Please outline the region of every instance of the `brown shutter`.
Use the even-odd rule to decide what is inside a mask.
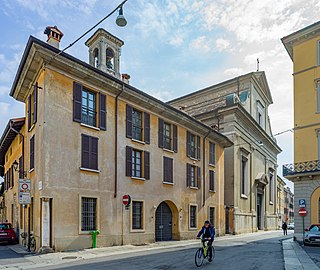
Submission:
[[[30,130],[31,126],[31,95],[29,95],[28,100],[28,130]]]
[[[30,140],[30,170],[34,168],[34,139],[35,135],[33,135],[33,136]]]
[[[86,134],[81,134],[81,167],[84,168],[89,168],[90,164],[90,141],[89,136],[85,135]]]
[[[214,183],[214,175],[215,177],[214,172],[215,171],[211,170],[209,172],[210,177],[210,181],[209,186],[210,184],[210,190],[213,191],[215,190]]]
[[[23,158],[23,157],[22,155],[19,159],[19,178],[24,178],[24,174],[23,176],[24,171]]]
[[[163,157],[163,180],[164,182],[168,182],[172,183],[173,181],[173,158]]]
[[[90,145],[89,143],[90,149],[90,166],[89,168],[94,170],[98,170],[98,138],[94,137],[90,137],[90,141],[89,139]]]
[[[191,183],[190,185],[191,179],[191,175],[190,168],[191,170],[191,165],[187,163],[186,166],[186,173],[187,187],[190,187]]]
[[[132,108],[131,106],[127,104],[126,107],[126,137],[128,138],[132,138]],[[131,172],[130,175],[131,177]]]
[[[186,152],[188,157],[192,156],[191,155],[191,135],[189,131],[187,131],[187,136],[186,134],[187,139],[186,144],[187,151]]]
[[[131,177],[132,175],[132,148],[128,146],[126,146],[126,176],[127,176]]]
[[[107,126],[107,120],[106,101],[106,95],[99,93],[99,128],[102,130],[106,130]]]
[[[37,121],[37,105],[38,101],[37,103],[38,99],[38,84],[36,81],[36,84],[34,86],[34,92],[33,96],[34,94],[33,107],[33,123],[34,125]]]
[[[4,177],[4,190],[7,190],[7,185],[6,187],[7,183],[7,175],[5,172]]]
[[[149,114],[145,112],[144,115],[144,141],[146,144],[150,144],[150,116]]]
[[[163,181],[166,182],[167,182],[167,158],[165,157],[163,157]]]
[[[200,188],[201,186],[201,168],[200,167],[196,167],[197,169],[197,187]]]
[[[211,164],[215,164],[215,144],[210,142],[210,148],[209,163]]]
[[[144,151],[144,178],[147,180],[151,179],[150,178],[150,153],[146,151]]]
[[[14,187],[14,169],[12,164],[11,171],[11,186]]]
[[[82,106],[82,85],[75,82],[74,81],[73,88],[73,121],[77,122],[81,122]]]
[[[173,160],[171,157],[169,160],[169,172],[170,182],[173,183]]]
[[[176,125],[173,125],[173,148],[174,152],[178,152],[178,130]]]
[[[159,118],[158,119],[158,144],[159,148],[163,148],[164,140],[164,123],[163,119]]]
[[[201,150],[200,137],[199,136],[195,137],[197,138],[197,159],[200,160],[201,158]]]

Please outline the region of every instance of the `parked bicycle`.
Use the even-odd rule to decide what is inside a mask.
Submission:
[[[27,241],[29,240],[30,241],[30,250],[31,252],[35,252],[36,250],[36,241],[34,237],[32,231],[29,236],[30,239],[29,239],[28,238],[28,234],[25,232],[23,232],[19,235],[21,235],[22,241],[22,246],[27,247],[28,247],[28,243]]]
[[[205,238],[204,238],[202,239],[201,240],[201,247],[196,251],[195,258],[195,263],[197,267],[198,267],[202,266],[204,259],[206,259],[207,258],[210,263],[209,259],[211,257],[212,261],[214,259],[215,255],[215,250],[213,245],[212,244],[210,249],[210,246],[208,244],[209,239]],[[211,255],[213,256],[210,256]]]

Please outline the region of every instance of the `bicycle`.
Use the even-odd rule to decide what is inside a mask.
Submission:
[[[22,246],[26,246],[26,242],[27,234],[26,232],[23,232],[19,235],[21,235],[22,241],[21,242]]]
[[[36,241],[34,235],[33,237],[33,233],[30,233],[30,251],[34,253],[36,250]]]
[[[209,253],[212,253],[211,259],[213,260],[215,256],[215,250],[213,245],[211,245],[211,250],[208,245],[208,244],[205,243],[209,241],[210,240],[206,238],[202,238],[204,239],[201,239],[201,245],[202,247],[197,250],[195,256],[195,263],[197,267],[198,267],[202,266],[204,259],[207,258],[210,263],[209,259],[211,254]]]

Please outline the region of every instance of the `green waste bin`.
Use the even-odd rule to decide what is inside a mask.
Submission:
[[[92,236],[92,248],[96,248],[97,246],[97,235],[101,233],[97,230],[94,231],[91,231],[90,233]]]

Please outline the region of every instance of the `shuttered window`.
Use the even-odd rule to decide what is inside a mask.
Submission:
[[[190,212],[189,216],[190,222],[190,228],[197,228],[197,207],[192,205],[190,207]]]
[[[24,164],[23,157],[22,155],[19,159],[19,178],[22,178],[20,179],[24,178]]]
[[[172,140],[171,125],[171,124],[164,122],[163,135],[164,148],[169,149],[167,150],[171,150],[172,144],[171,145]]]
[[[92,231],[97,229],[97,199],[95,198],[90,198],[82,197],[81,200],[81,231]]]
[[[127,104],[126,107],[126,137],[129,138],[140,141],[144,141],[147,144],[151,143],[150,142],[150,116],[148,113],[139,111]]]
[[[178,131],[177,126],[164,121],[163,119],[159,118],[158,121],[158,144],[159,148],[163,148],[168,150],[172,150],[175,152],[179,151],[178,150]]]
[[[187,169],[186,167],[187,173],[187,187],[195,187],[200,188],[201,178],[201,168],[193,165],[191,164],[187,164]]]
[[[210,142],[209,149],[209,164],[214,165],[215,163],[215,144]]]
[[[200,137],[193,134],[188,131],[187,132],[187,156],[192,158],[200,160],[201,158],[201,148]]]
[[[133,201],[132,206],[132,229],[143,229],[143,202],[139,201]]]
[[[87,89],[83,88],[82,93],[82,99],[81,118],[81,122],[88,125],[95,127],[96,125],[96,94],[92,92]]]
[[[99,95],[99,128],[102,130],[106,130],[107,128],[107,123],[106,118],[107,120],[106,102],[106,95],[105,95],[101,93]]]
[[[28,130],[30,130],[32,121],[32,112],[31,110],[32,106],[32,102],[31,104],[32,97],[33,96],[29,95],[28,100]]]
[[[144,142],[147,144],[151,143],[150,142],[150,116],[149,114],[145,112],[144,115]]]
[[[240,177],[241,183],[240,181],[241,187],[241,195],[245,195],[245,197],[248,193],[248,158],[242,154],[241,153],[241,158],[240,173]]]
[[[81,167],[87,169],[98,170],[98,138],[82,134],[81,139],[82,150],[81,151],[82,155],[81,156]]]
[[[212,170],[210,170],[209,173],[209,190],[211,191],[215,191],[215,172]]]
[[[143,130],[142,123],[142,112],[141,112],[137,110],[133,109],[132,112],[132,139],[139,140],[137,141],[141,141],[143,140],[142,131]]]
[[[35,152],[34,154],[35,148],[35,139],[34,141],[35,136],[34,134],[30,140],[30,158],[29,156],[30,162],[30,168],[29,168],[30,170],[34,169],[34,158]]]
[[[173,158],[163,157],[163,182],[172,183],[173,183]]]
[[[137,150],[127,146],[126,149],[126,176],[132,177],[143,178],[147,180],[151,179],[150,178],[150,153],[146,151]]]
[[[33,121],[32,121],[34,125],[37,121],[37,109],[38,105],[37,107],[38,99],[38,84],[37,82],[34,86],[33,99],[33,114],[32,112]]]
[[[215,222],[214,223],[215,219],[215,208],[213,207],[209,207],[209,220],[212,226],[214,226]]]
[[[14,187],[14,173],[15,171],[12,164],[11,169],[11,187]]]

